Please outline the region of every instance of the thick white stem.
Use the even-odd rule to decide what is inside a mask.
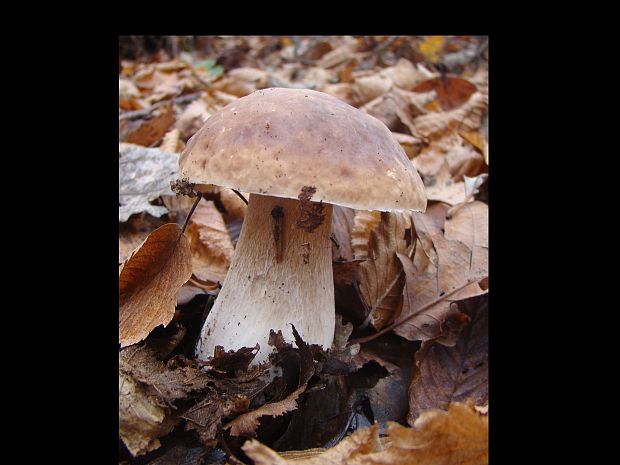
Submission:
[[[294,342],[290,323],[294,324],[304,341],[321,345],[327,350],[333,342],[335,313],[330,236],[332,205],[324,204],[325,220],[311,232],[306,232],[295,225],[300,215],[298,200],[251,194],[247,211],[231,265],[217,299],[203,327],[196,351],[197,358],[204,360],[213,355],[215,346],[220,345],[228,350],[254,346],[259,342],[260,350],[253,363],[263,362],[274,348],[267,344],[270,329],[281,330],[286,341]],[[280,226],[279,240],[281,244],[278,258],[278,246],[274,229],[279,220]],[[282,217],[278,220],[272,216],[275,207],[281,207]]]

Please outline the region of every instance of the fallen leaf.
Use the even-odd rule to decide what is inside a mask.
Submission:
[[[437,157],[442,163],[441,167],[435,176],[423,176],[428,201],[438,201],[446,203],[450,205],[455,205],[466,201],[465,190],[465,186],[463,181],[455,181],[451,175],[449,166],[445,157]]]
[[[461,106],[468,101],[472,94],[476,93],[477,87],[467,80],[454,76],[446,75],[422,82],[413,88],[413,91],[422,93],[425,92],[435,91],[437,96],[437,100],[442,110],[447,111],[452,110]]]
[[[164,152],[173,153],[181,153],[184,145],[180,139],[180,130],[176,128],[169,131],[165,134],[159,149]]]
[[[152,231],[165,224],[165,221],[147,214],[141,214],[130,217],[127,222],[119,223],[119,264],[123,262],[132,254],[134,250],[140,246]]]
[[[258,343],[256,347],[243,347],[237,350],[225,351],[222,346],[215,346],[213,357],[209,358],[205,365],[212,367],[213,370],[234,374],[237,370],[245,371],[248,369],[249,365],[254,358],[259,349]]]
[[[224,282],[229,267],[234,253],[234,249],[224,221],[221,214],[215,206],[214,202],[204,200],[199,202],[184,233],[188,239],[192,257],[192,272],[199,280],[214,282]]]
[[[332,448],[318,455],[300,460],[287,460],[268,447],[253,439],[246,442],[242,447],[243,451],[254,461],[255,465],[317,465],[330,464],[337,465],[341,464],[364,463],[355,460],[360,459],[366,455],[376,451],[381,448],[378,436],[378,425],[373,425],[372,427],[364,429],[359,429]]]
[[[429,36],[422,41],[419,45],[418,48],[420,52],[425,58],[429,63],[437,63],[440,58],[440,53],[444,46],[446,42],[446,36]]]
[[[170,322],[175,312],[177,290],[191,277],[191,255],[188,242],[177,224],[168,223],[162,226],[150,234],[145,241],[130,257],[125,263],[119,275],[119,341],[122,347],[137,343],[147,337],[152,330],[161,324],[165,326]]]
[[[119,122],[119,141],[130,143],[148,147],[160,141],[173,123],[175,119],[172,101],[169,104],[159,105],[150,113],[148,119],[141,119],[133,120],[125,119]]]
[[[386,460],[382,462],[378,460],[366,462],[360,461],[360,465],[364,463],[389,463],[393,465],[405,464],[428,465],[488,465],[488,416],[477,411],[471,403],[464,403],[453,402],[449,407],[447,412],[440,410],[425,410],[413,424],[413,428],[408,428],[396,423],[390,422],[387,433],[391,441],[390,446],[383,452],[374,455]]]
[[[481,405],[488,402],[488,299],[485,298],[467,314],[470,320],[461,331],[454,347],[448,347],[432,340],[425,342],[421,349],[415,354],[415,369],[409,389],[409,412],[407,416],[407,422],[411,425],[421,412],[431,408],[446,409],[451,402],[456,401],[462,402],[468,399],[474,399],[476,403]]]
[[[297,400],[307,387],[307,383],[305,383],[282,400],[277,402],[266,404],[253,411],[242,414],[230,422],[224,425],[224,429],[230,429],[231,436],[248,436],[252,437],[256,435],[256,429],[259,425],[259,419],[263,416],[271,416],[273,417],[282,415],[287,412],[297,409],[298,405]]]
[[[483,274],[487,273],[488,267],[488,251],[489,247],[488,228],[488,205],[479,201],[474,201],[464,205],[456,212],[452,211],[451,217],[447,218],[445,222],[445,238],[449,240],[456,240],[466,245],[471,252],[470,265],[470,272],[476,273],[476,270],[481,270],[477,273]]]
[[[133,346],[122,349],[119,353],[119,372],[131,375],[133,379],[140,382],[146,392],[162,400],[161,404],[167,405],[178,400],[186,400],[198,395],[208,389],[213,380],[208,374],[188,364],[167,365],[157,358],[157,344],[152,347],[148,344],[143,346]]]
[[[198,435],[200,442],[206,447],[211,448],[217,446],[217,436],[220,428],[223,411],[221,400],[215,396],[208,396],[206,399],[189,408],[181,417],[187,421],[185,428],[186,431],[195,431]]]
[[[411,241],[411,218],[409,213],[401,212],[381,212],[381,221],[370,234],[368,259],[359,265],[360,282],[359,287],[361,295],[370,311],[372,325],[379,330],[391,322],[399,312],[402,305],[402,290],[405,283],[405,276],[401,265],[397,257],[397,253],[408,254],[411,246],[407,239],[409,233],[409,242]]]
[[[350,235],[350,242],[355,259],[367,259],[368,257],[371,233],[381,221],[381,212],[377,211],[370,211],[356,210],[355,212],[353,226]]]
[[[363,77],[355,80],[352,87],[353,92],[357,105],[362,105],[388,92],[392,86],[392,80],[388,77],[377,74],[375,75]]]
[[[160,406],[155,398],[145,393],[138,383],[128,374],[119,372],[119,436],[133,457],[145,454],[159,448],[161,444],[158,438],[168,433],[174,426],[174,422],[168,421],[165,409]]]
[[[208,111],[206,101],[201,98],[190,103],[183,111],[178,118],[175,124],[175,127],[180,130],[181,137],[186,141],[205,124],[206,120],[211,116],[211,112]]]
[[[127,221],[132,214],[146,212],[155,217],[160,217],[169,211],[164,207],[153,205],[149,203],[162,195],[171,195],[170,182],[178,179],[178,154],[163,152],[156,148],[147,148],[129,144],[119,144],[119,222]]]
[[[429,141],[435,141],[456,131],[462,130],[471,131],[477,130],[480,126],[488,108],[488,95],[481,92],[476,92],[471,96],[467,102],[460,107],[452,110],[438,113],[430,113],[417,117],[414,122],[414,130],[411,134]]]
[[[397,334],[409,340],[429,340],[442,335],[441,326],[451,311],[451,303],[485,293],[477,283],[488,275],[487,261],[481,258],[472,263],[472,250],[465,244],[457,240],[447,240],[432,218],[422,213],[413,212],[413,220],[417,234],[421,242],[431,240],[434,256],[429,254],[422,245],[415,253],[424,253],[431,257],[425,270],[417,270],[412,260],[404,254],[397,254],[402,264],[406,277],[402,310],[398,321],[406,320],[394,329]],[[419,310],[443,296],[447,296],[422,311]]]

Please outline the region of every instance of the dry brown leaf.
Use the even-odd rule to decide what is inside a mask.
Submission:
[[[380,222],[381,220],[381,212],[377,211],[370,211],[356,210],[355,213],[353,226],[350,237],[350,242],[355,259],[364,259],[368,258],[369,244],[371,233]]]
[[[447,152],[446,159],[452,179],[456,181],[462,181],[464,176],[473,177],[485,172],[488,170],[482,154],[469,145],[459,145],[461,144],[455,146]]]
[[[247,441],[241,448],[257,465],[412,465],[484,465],[488,463],[488,416],[479,412],[470,404],[452,403],[448,411],[432,410],[424,412],[411,428],[392,422],[388,422],[387,441],[378,441],[378,423],[369,428],[359,429],[332,448],[322,451],[317,450],[311,454],[305,453],[287,454],[286,458],[255,440]]]
[[[352,38],[347,38],[346,43],[323,55],[316,65],[326,68],[330,68],[342,63],[354,57],[356,51],[358,47],[358,41]]]
[[[217,209],[214,202],[202,200],[197,206],[186,229],[185,234],[188,239],[192,257],[192,271],[195,276],[202,281],[223,282],[228,270],[234,251],[233,246],[224,221],[221,214]]]
[[[230,429],[231,436],[247,436],[254,437],[256,434],[256,429],[259,425],[259,418],[266,415],[274,417],[282,415],[287,412],[294,410],[298,408],[297,400],[307,387],[307,382],[301,386],[290,394],[284,399],[280,401],[266,404],[253,411],[242,414],[224,426],[224,429]]]
[[[403,212],[381,212],[381,221],[370,234],[368,259],[359,265],[360,287],[361,295],[370,311],[372,325],[379,330],[391,322],[399,312],[402,305],[402,290],[405,283],[405,277],[400,263],[397,257],[397,253],[408,255],[411,248],[411,217],[409,213]]]
[[[137,343],[147,337],[154,328],[161,324],[165,326],[170,322],[175,312],[177,290],[191,277],[191,255],[188,241],[177,224],[168,223],[162,226],[150,234],[145,241],[130,257],[125,263],[119,275],[119,341],[122,347]]]
[[[191,366],[180,366],[170,367],[157,358],[162,348],[160,343],[151,344],[150,340],[146,345],[136,345],[122,349],[119,353],[119,372],[131,375],[133,379],[140,383],[143,389],[149,394],[161,399],[160,405],[168,405],[174,401],[185,400],[208,389],[213,380],[207,373]]]
[[[254,461],[255,465],[343,465],[351,463],[358,463],[362,464],[366,462],[359,462],[355,459],[360,459],[373,452],[380,450],[381,446],[378,436],[378,423],[369,428],[359,429],[332,448],[326,450],[320,454],[305,458],[296,460],[292,458],[286,459],[268,447],[253,439],[246,442],[242,447],[245,453]]]
[[[409,388],[409,412],[406,420],[411,425],[421,412],[431,408],[446,409],[451,402],[472,399],[478,404],[488,403],[488,298],[479,298],[463,303],[464,314],[460,318],[465,322],[458,335],[456,344],[451,348],[432,340],[425,342],[415,355],[415,368]]]
[[[158,106],[152,112],[149,119],[143,120],[132,120],[126,119],[119,122],[119,140],[125,142],[132,143],[148,147],[156,143],[162,139],[175,119],[172,103]]]
[[[180,130],[182,139],[186,141],[196,132],[202,127],[211,114],[208,110],[206,101],[203,99],[197,99],[190,103],[184,110],[179,117],[175,125],[175,127]]]
[[[410,61],[404,58],[400,58],[396,64],[396,65],[385,68],[380,71],[379,75],[389,78],[395,86],[405,90],[410,90],[426,78],[425,74],[421,73]]]
[[[353,106],[355,99],[353,93],[353,88],[351,83],[337,83],[335,84],[327,84],[321,89],[321,91],[334,96],[347,103]]]
[[[134,379],[131,375],[124,373],[119,373],[119,436],[129,451],[134,456],[142,455],[161,447],[158,438],[168,433],[174,426],[174,422],[167,420],[166,411],[158,403],[156,398],[147,394]]]
[[[434,176],[423,176],[428,201],[439,201],[444,202],[450,205],[455,205],[466,201],[465,188],[464,181],[455,181],[453,180],[447,160],[443,157],[439,156],[434,159],[442,162],[441,167]],[[414,161],[419,158],[418,156]]]
[[[420,152],[422,148],[423,141],[419,139],[408,134],[401,133],[397,132],[392,132],[393,136],[405,151],[405,152],[410,159],[415,158]]]
[[[476,92],[471,96],[467,102],[457,109],[438,113],[430,113],[417,117],[414,122],[415,130],[412,135],[432,141],[437,140],[455,131],[464,130],[475,131],[480,127],[483,116],[486,114],[488,106],[488,95],[481,92]]]
[[[458,240],[467,246],[471,251],[471,270],[483,270],[479,273],[484,274],[488,271],[488,249],[489,245],[488,232],[488,205],[479,201],[474,201],[464,205],[457,211],[453,211],[451,217],[445,220],[445,238],[449,240]]]
[[[333,261],[338,262],[350,261],[354,259],[354,254],[351,242],[351,233],[354,225],[356,210],[345,207],[333,205],[331,236],[332,238],[332,255]]]
[[[447,412],[440,410],[431,410],[423,412],[413,425],[412,429],[389,421],[387,434],[391,440],[391,445],[383,452],[373,455],[385,457],[385,461],[373,460],[359,463],[377,464],[382,463],[394,465],[406,464],[427,465],[488,465],[488,416],[478,412],[471,403],[464,403],[453,402]]]
[[[413,212],[413,220],[416,231],[422,245],[416,252],[425,254],[430,257],[426,270],[418,270],[411,259],[403,254],[398,254],[406,276],[406,281],[402,311],[398,320],[415,315],[394,329],[397,334],[409,340],[428,340],[440,336],[442,332],[442,325],[451,312],[450,303],[483,294],[478,282],[488,275],[487,261],[480,259],[476,262],[472,262],[472,250],[459,240],[447,240],[429,215]],[[448,294],[446,298],[420,312],[419,309],[444,295]],[[432,255],[428,245],[429,239],[432,243]],[[472,224],[465,227],[474,227]]]
[[[364,77],[355,80],[352,87],[354,96],[356,100],[357,105],[362,105],[384,94],[390,90],[393,84],[390,78],[378,74],[370,76]]]
[[[164,152],[176,153],[180,153],[183,149],[183,145],[180,139],[180,129],[174,128],[167,132],[164,137],[160,146],[160,150]]]
[[[119,107],[124,110],[138,110],[142,108],[142,106],[139,100],[141,96],[139,91],[133,82],[127,79],[119,79]]]
[[[478,88],[468,80],[455,76],[447,76],[434,78],[420,83],[412,90],[415,92],[424,92],[435,91],[437,95],[437,101],[443,111],[448,111],[459,107],[465,103]]]
[[[141,245],[151,232],[167,222],[147,214],[132,215],[126,222],[119,223],[119,264],[127,260],[134,250]]]

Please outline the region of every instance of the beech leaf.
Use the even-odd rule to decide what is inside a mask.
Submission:
[[[266,415],[275,417],[298,408],[297,400],[307,387],[307,383],[305,383],[290,394],[284,399],[280,401],[266,404],[253,411],[242,414],[224,426],[225,429],[230,429],[231,436],[256,436],[255,430],[259,425],[259,418]]]
[[[446,409],[451,402],[473,399],[479,404],[488,403],[488,299],[480,297],[485,301],[476,304],[472,311],[467,312],[470,320],[461,331],[454,347],[447,347],[435,341],[426,341],[415,356],[415,369],[409,389],[409,408],[408,421],[411,425],[421,411],[431,408]]]
[[[470,403],[452,403],[447,412],[439,410],[426,410],[414,424],[413,428],[406,427],[394,422],[388,422],[387,437],[386,441],[378,441],[378,423],[369,428],[360,428],[332,448],[323,450],[317,449],[306,451],[279,453],[255,440],[249,440],[241,447],[256,465],[388,465],[484,465],[488,463],[488,415],[480,412]]]
[[[396,253],[407,254],[411,246],[408,236],[411,232],[411,218],[409,213],[399,212],[381,212],[381,222],[371,231],[368,248],[368,259],[359,265],[360,287],[361,295],[371,313],[372,323],[375,328],[380,329],[390,323],[398,313],[402,304],[402,290],[405,283],[405,275]]]
[[[397,334],[410,340],[426,340],[435,338],[441,335],[441,326],[451,312],[450,303],[485,293],[477,283],[488,275],[487,249],[480,249],[475,262],[473,251],[465,244],[457,240],[447,240],[439,228],[430,216],[420,213],[413,213],[415,228],[421,244],[432,242],[432,254],[424,250],[424,246],[420,247],[416,253],[425,253],[431,257],[425,270],[418,270],[411,259],[402,253],[397,254],[405,271],[406,279],[402,311],[399,320],[410,317],[394,329]],[[421,311],[424,307],[442,296],[447,295],[435,304]],[[443,344],[453,345],[454,341],[444,339]],[[470,223],[465,229],[473,227]]]
[[[378,435],[378,423],[369,428],[359,429],[333,447],[311,457],[300,459],[286,459],[268,447],[253,439],[246,442],[242,447],[243,451],[254,461],[255,465],[334,465],[354,463],[372,463],[370,462],[354,462],[355,457],[361,459],[367,454],[379,450],[380,446]]]
[[[177,290],[191,277],[191,256],[188,242],[177,224],[168,223],[153,231],[139,248],[135,250],[121,269],[119,277],[119,341],[122,347],[137,343],[147,337],[150,332],[160,324],[165,326],[171,321],[175,311]]]
[[[234,251],[233,245],[224,220],[212,201],[201,201],[195,210],[185,232],[188,239],[192,256],[192,271],[195,276],[202,281],[223,282],[226,276]]]

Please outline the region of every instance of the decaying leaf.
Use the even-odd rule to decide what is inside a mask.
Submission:
[[[370,239],[371,233],[381,221],[381,212],[377,211],[368,211],[356,210],[355,213],[353,226],[350,235],[350,242],[355,259],[367,259],[368,257]]]
[[[391,459],[390,463],[396,465],[413,463],[423,465],[486,465],[488,461],[488,416],[477,411],[471,403],[464,403],[452,402],[449,407],[447,412],[440,410],[430,410],[423,412],[413,424],[413,428],[407,428],[395,423],[391,423],[387,433],[392,441],[390,446],[383,454]]]
[[[159,217],[167,213],[167,209],[162,206],[153,205],[149,203],[162,195],[171,195],[170,182],[178,179],[178,154],[163,152],[156,148],[147,148],[129,144],[119,144],[119,222],[126,222],[132,214],[146,212],[155,217]]]
[[[486,465],[488,461],[488,416],[479,412],[470,404],[452,403],[447,412],[438,410],[425,411],[411,428],[390,421],[387,432],[388,437],[383,447],[378,437],[378,425],[366,428],[359,429],[332,448],[317,454],[304,454],[301,459],[288,453],[286,458],[255,440],[249,440],[242,447],[245,453],[258,465],[318,465],[322,464],[341,465]]]
[[[188,239],[192,256],[192,272],[199,280],[214,282],[224,282],[234,251],[232,243],[222,216],[212,201],[201,200],[196,208],[186,229],[185,234]]]
[[[488,205],[479,201],[475,201],[464,204],[458,211],[450,210],[451,215],[446,219],[445,226],[445,238],[449,240],[457,240],[466,245],[471,252],[471,270],[488,270],[488,249],[489,245],[488,230]]]
[[[119,275],[119,341],[122,347],[137,343],[147,337],[154,328],[161,324],[165,326],[169,323],[174,315],[177,290],[191,277],[191,255],[188,241],[177,224],[168,223],[162,226],[150,234],[143,244],[131,256],[125,263]]]
[[[460,78],[456,76],[441,76],[436,78],[422,82],[413,89],[414,92],[426,92],[435,91],[437,96],[437,100],[442,110],[447,111],[457,108],[464,104],[477,89],[475,85],[465,79]]]
[[[141,245],[151,232],[166,223],[161,219],[154,217],[145,213],[140,215],[134,215],[125,222],[119,223],[119,264],[125,261],[133,252],[137,248]]]
[[[159,405],[154,396],[148,396],[131,375],[124,373],[119,373],[119,435],[126,447],[133,456],[141,455],[161,447],[158,438],[168,433],[174,427],[174,423],[166,420],[166,410]]]
[[[454,181],[450,171],[448,163],[446,159],[442,157],[437,159],[443,164],[435,176],[425,178],[426,184],[425,183],[427,198],[430,201],[438,201],[446,203],[450,205],[455,205],[466,201],[464,181]]]
[[[376,329],[380,329],[390,323],[398,313],[402,305],[402,291],[405,281],[405,276],[401,265],[397,257],[397,253],[407,255],[411,247],[411,218],[408,213],[400,212],[381,212],[381,221],[370,234],[368,259],[359,265],[360,286],[359,286],[362,297],[371,313],[371,322]]]
[[[414,122],[415,129],[414,136],[423,138],[430,141],[434,141],[439,139],[447,134],[460,130],[470,131],[479,129],[483,116],[486,114],[488,106],[488,95],[481,92],[476,92],[471,96],[467,102],[458,108],[448,111],[436,113],[430,113],[417,117]]]
[[[381,449],[381,447],[378,436],[378,425],[373,425],[371,428],[359,429],[332,448],[318,455],[300,460],[286,459],[268,447],[253,439],[246,442],[242,448],[247,455],[254,461],[256,465],[316,465],[331,464],[336,465],[354,463],[365,463],[356,461],[366,455]]]
[[[119,371],[130,375],[143,386],[148,393],[162,400],[161,404],[166,405],[174,401],[187,399],[207,389],[212,380],[206,373],[188,364],[183,364],[181,359],[176,365],[167,365],[157,358],[157,351],[155,347],[134,345],[121,350],[119,354]]]
[[[481,248],[478,252],[481,256],[472,262],[472,250],[465,244],[457,240],[448,240],[443,234],[432,218],[422,213],[412,213],[416,231],[422,245],[416,253],[425,253],[431,257],[425,270],[418,270],[411,259],[403,254],[398,254],[406,275],[406,281],[402,311],[398,320],[408,319],[394,329],[396,333],[410,340],[426,340],[438,337],[441,333],[441,326],[451,311],[450,303],[485,293],[477,283],[488,275],[487,250]],[[428,308],[423,308],[444,295],[447,296]],[[432,242],[433,256],[429,254],[429,241]],[[467,225],[467,228],[479,229],[479,226]]]
[[[150,114],[148,119],[129,120],[125,119],[119,122],[119,141],[135,144],[148,147],[160,141],[173,123],[175,119],[172,104],[164,104],[156,107]]]
[[[409,414],[406,418],[411,425],[421,412],[431,408],[446,409],[451,402],[456,401],[462,402],[473,398],[478,405],[488,403],[488,299],[484,299],[466,314],[469,320],[461,331],[454,347],[447,347],[432,340],[425,342],[421,349],[415,355],[415,369],[409,389]]]
[[[256,429],[259,425],[259,418],[266,415],[275,417],[298,408],[297,400],[307,387],[307,383],[305,383],[281,401],[266,404],[253,411],[242,414],[224,426],[225,429],[230,429],[231,436],[255,436]]]

